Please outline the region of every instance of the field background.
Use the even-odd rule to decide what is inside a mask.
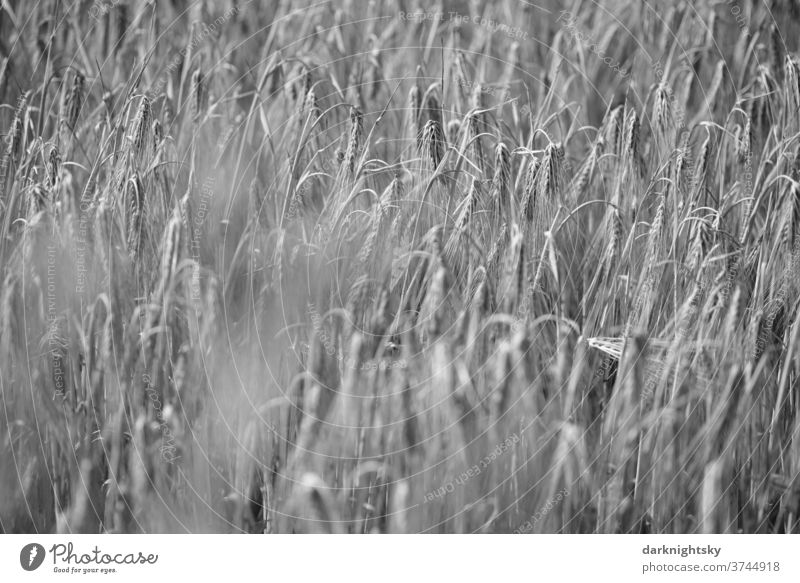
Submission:
[[[800,532],[800,322],[800,63],[797,59],[800,2],[783,1],[368,1],[8,0],[0,11],[0,267],[0,532],[472,532],[577,533]]]

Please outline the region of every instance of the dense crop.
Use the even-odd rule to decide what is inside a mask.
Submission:
[[[43,0],[5,2],[0,19],[0,126],[5,134],[0,181],[0,532],[800,532],[800,321],[800,60],[796,57],[800,6],[795,0],[709,2],[400,2]]]

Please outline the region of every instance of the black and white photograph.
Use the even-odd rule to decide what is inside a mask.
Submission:
[[[358,568],[359,555],[401,543],[384,569],[412,569],[413,548],[450,544],[416,535],[531,535],[455,538],[517,561],[535,545],[634,545],[616,559],[635,580],[700,576],[777,582],[800,570],[788,550],[800,537],[800,526],[800,1],[786,0],[3,0],[0,9],[0,500],[0,579],[109,575],[115,581],[167,576],[169,550],[209,534],[226,557],[259,533],[308,553],[342,539],[280,535],[371,535],[345,538],[355,581],[383,575]],[[443,550],[440,571],[408,571],[408,577],[449,576],[448,565],[466,560]],[[196,559],[214,569],[214,552],[197,548]],[[563,578],[582,561],[562,554]],[[255,570],[261,560],[247,551],[240,559]],[[245,548],[281,555],[263,542]],[[537,577],[532,565],[518,577]]]

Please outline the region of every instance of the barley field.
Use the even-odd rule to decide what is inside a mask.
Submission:
[[[0,7],[0,447],[0,533],[800,533],[800,46],[800,2],[793,0],[656,1],[288,0],[9,0]]]

